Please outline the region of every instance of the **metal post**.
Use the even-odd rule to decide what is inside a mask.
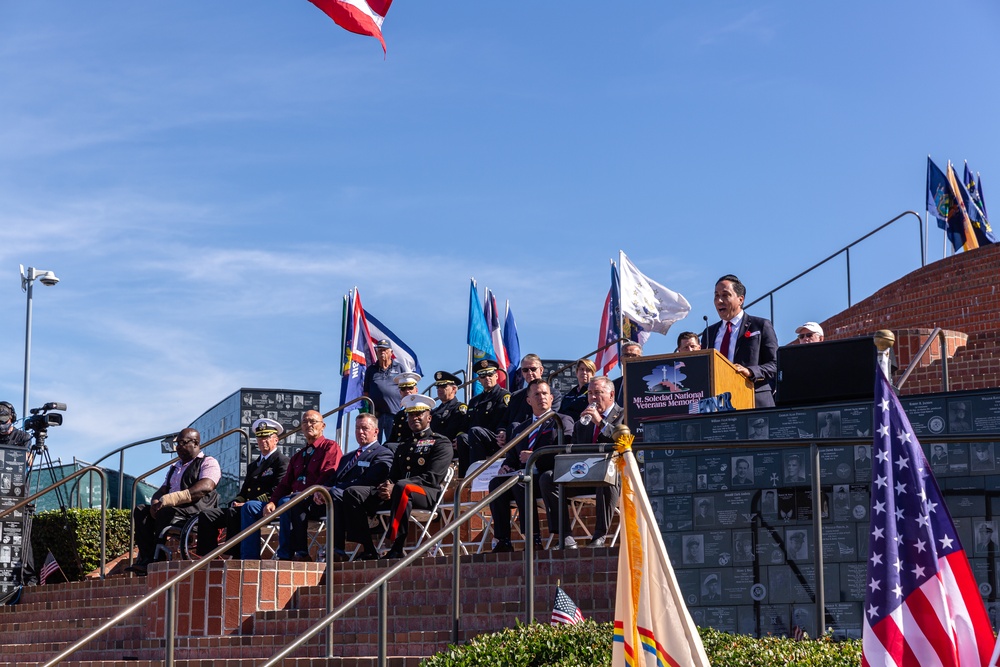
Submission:
[[[325,543],[325,553],[326,569],[325,573],[326,585],[326,606],[327,616],[333,611],[334,591],[333,561],[334,555],[334,515],[332,502],[325,503],[327,513]],[[327,658],[333,658],[335,642],[334,627],[331,623],[326,632]]]
[[[379,589],[379,627],[378,650],[378,667],[386,667],[387,661],[387,631],[388,589],[388,581],[382,583]]]
[[[23,404],[21,416],[22,420],[27,418],[28,412],[29,383],[30,371],[31,327],[32,329],[32,304],[34,273],[34,269],[30,267],[26,278],[22,276],[22,282],[26,283],[27,302],[26,309],[26,323],[23,389]]]
[[[124,509],[123,504],[123,492],[125,480],[124,479],[124,450],[123,448],[119,455],[119,468],[118,487],[119,485],[118,494],[118,500],[117,509]]]
[[[845,250],[846,255],[847,275],[847,287],[848,307],[852,307],[851,282],[850,252],[850,245]]]
[[[174,644],[176,608],[176,593],[174,587],[170,587],[166,591],[165,641],[165,659],[164,664],[168,667],[172,667],[174,663]]]
[[[526,616],[526,625],[530,625],[534,617],[534,551],[533,547],[534,541],[534,516],[532,513],[524,523],[525,549],[525,573],[524,571],[526,594],[525,602]],[[525,487],[525,509],[531,512],[536,512],[536,500],[534,496],[533,459],[529,459],[525,466],[523,478]]]
[[[820,458],[818,445],[814,442],[810,444],[810,452],[812,476],[814,547],[814,561],[816,565],[815,585],[816,589],[815,598],[816,604],[817,636],[821,636],[825,628],[825,605],[822,536],[822,498],[820,486]]]

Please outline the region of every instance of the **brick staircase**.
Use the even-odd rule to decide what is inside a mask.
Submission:
[[[325,565],[274,561],[226,561],[213,564],[178,588],[175,653],[177,665],[225,667],[261,663],[325,615]],[[25,589],[20,604],[0,608],[0,667],[40,664],[177,572],[184,562],[153,564],[147,578],[118,577]],[[446,648],[451,640],[451,560],[445,556],[420,560],[389,583],[388,653],[390,666],[415,667],[424,658]],[[522,552],[465,556],[461,564],[462,596],[461,641],[523,622],[524,568]],[[613,618],[618,549],[585,549],[539,553],[536,568],[535,618],[547,623],[558,581],[574,599],[586,617],[605,622]],[[106,667],[162,664],[164,654],[163,623],[165,603],[161,597],[71,657],[66,663]],[[362,667],[377,664],[378,597],[372,594],[334,624],[337,658],[323,658],[322,632],[283,664],[291,666],[320,665]],[[383,562],[358,562],[334,565],[334,605],[341,603],[389,566]]]

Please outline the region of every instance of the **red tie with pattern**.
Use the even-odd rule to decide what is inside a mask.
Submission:
[[[729,350],[731,339],[732,325],[732,321],[726,321],[726,329],[721,345],[721,352],[723,356],[729,357]]]

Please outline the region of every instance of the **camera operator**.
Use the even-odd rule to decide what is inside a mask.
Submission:
[[[15,409],[9,402],[3,401],[0,405],[0,447],[22,448],[26,450],[26,467],[30,468],[33,456],[31,449],[31,436],[26,432],[15,427],[14,424],[17,418]],[[34,566],[33,555],[30,538],[30,519],[33,506],[29,506],[25,514],[23,533],[21,557],[22,564],[21,573],[21,581],[26,585],[37,585],[37,574]]]

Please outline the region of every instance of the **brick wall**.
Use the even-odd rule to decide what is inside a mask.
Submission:
[[[998,351],[1000,320],[1000,290],[997,275],[1000,268],[1000,243],[937,261],[913,272],[880,290],[866,299],[822,323],[827,339],[838,339],[871,335],[879,329],[891,329],[897,336],[896,355],[902,373],[935,326],[946,330],[945,354],[948,358],[950,390],[977,389],[1000,386],[1000,355]],[[940,342],[935,342],[923,357],[903,388],[904,395],[942,391],[942,352]]]

